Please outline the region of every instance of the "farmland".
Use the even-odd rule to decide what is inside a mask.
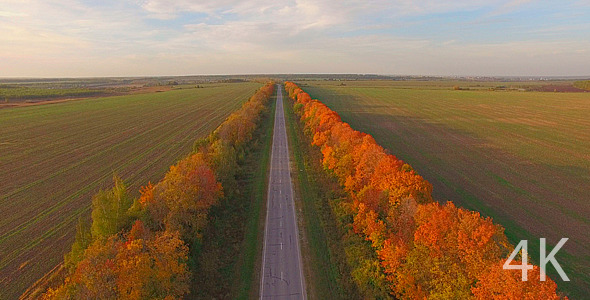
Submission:
[[[206,135],[246,100],[261,85],[254,83],[235,83],[231,84],[205,84],[201,89],[180,89],[167,92],[102,98],[0,110],[0,202],[1,206],[0,235],[0,298],[14,298],[61,261],[65,252],[69,250],[78,217],[88,217],[91,195],[101,188],[109,187],[114,172],[120,175],[130,186],[129,191],[136,192],[141,185],[158,180],[176,160],[190,151],[195,140]]]
[[[309,81],[301,84],[302,88],[337,112],[356,129],[372,134],[378,142],[392,153],[410,164],[422,175],[434,185],[433,196],[440,201],[451,200],[464,207],[482,212],[506,228],[506,234],[513,243],[528,238],[531,254],[538,263],[538,238],[545,237],[552,246],[562,237],[570,238],[557,258],[572,281],[568,283],[560,280],[555,273],[550,273],[562,290],[579,297],[588,293],[590,266],[587,254],[590,250],[590,222],[587,217],[590,213],[587,182],[590,178],[590,119],[590,95],[586,93],[560,93],[522,92],[526,87],[517,87],[513,90],[490,91],[493,87],[504,86],[504,83],[360,81],[332,82]],[[453,90],[454,85],[472,85],[469,90]]]

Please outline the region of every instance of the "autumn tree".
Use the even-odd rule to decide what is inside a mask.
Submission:
[[[163,299],[168,297],[179,298],[188,293],[189,274],[186,262],[188,258],[188,249],[176,233],[165,231],[153,234],[138,220],[127,235],[114,235],[105,240],[95,240],[85,252],[83,260],[79,262],[74,272],[66,279],[64,284],[56,289],[51,289],[43,296],[47,299],[113,299],[117,298],[130,299]]]
[[[141,223],[137,223],[134,229],[130,231],[127,242],[121,245],[115,258],[117,269],[117,289],[121,298],[130,299],[162,299],[168,297],[178,297],[188,293],[189,274],[186,263],[188,258],[188,248],[176,234],[169,231],[158,233],[152,238],[144,239],[150,235]]]
[[[135,215],[138,215],[145,225],[152,230],[165,230],[165,220],[170,211],[165,201],[164,201],[159,197],[157,198],[153,195],[157,194],[160,195],[164,189],[162,184],[152,185],[151,182],[147,185],[140,188],[140,198],[136,201],[131,209]]]
[[[503,266],[506,260],[502,259],[487,267],[485,271],[478,276],[478,280],[475,286],[471,289],[476,299],[521,300],[552,299],[556,300],[562,298],[556,294],[557,284],[549,278],[545,281],[540,281],[540,268],[534,265],[532,270],[528,270],[528,281],[522,281],[521,270],[505,270]],[[520,264],[516,259],[513,263]]]
[[[209,160],[210,160],[217,179],[219,180],[223,187],[224,193],[228,196],[232,196],[230,195],[238,189],[235,177],[239,168],[238,159],[238,154],[234,147],[232,147],[229,143],[220,139],[215,141],[209,146],[208,151]]]
[[[155,188],[154,197],[158,200],[164,201],[169,211],[165,219],[166,228],[173,231],[179,231],[182,238],[186,241],[193,241],[201,236],[201,231],[205,225],[207,220],[207,214],[210,207],[216,203],[222,195],[221,184],[216,181],[215,175],[202,153],[198,153],[182,160],[176,165],[171,167],[169,172],[165,176],[163,180]]]

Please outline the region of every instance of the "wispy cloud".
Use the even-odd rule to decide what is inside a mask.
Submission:
[[[19,12],[5,11],[0,10],[0,17],[22,17],[29,16],[25,13]]]

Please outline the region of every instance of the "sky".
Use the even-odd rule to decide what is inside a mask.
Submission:
[[[366,74],[468,76],[590,76],[590,0],[562,1],[504,0],[420,0],[275,0],[271,1],[201,0],[102,0],[98,1],[76,0],[0,0],[0,77],[72,77],[300,73],[345,73]]]

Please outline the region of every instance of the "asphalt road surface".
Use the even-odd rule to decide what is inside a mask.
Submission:
[[[277,100],[271,157],[271,169],[269,179],[269,186],[267,198],[267,212],[265,228],[260,295],[260,299],[306,299],[305,286],[299,243],[298,231],[293,196],[293,190],[291,182],[287,136],[285,125],[282,94],[282,86],[277,84]]]

